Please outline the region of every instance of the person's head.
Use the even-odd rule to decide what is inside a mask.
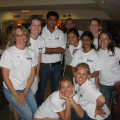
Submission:
[[[24,26],[17,26],[13,28],[11,33],[9,37],[10,42],[9,45],[10,46],[16,45],[15,46],[19,44],[19,45],[23,45],[27,46],[25,47],[30,46],[29,38],[29,34],[27,30]]]
[[[65,26],[67,29],[68,30],[75,27],[75,23],[73,19],[72,18],[68,18],[65,22]]]
[[[100,49],[100,48],[104,50],[108,50],[107,49],[112,51],[114,54],[114,47],[115,47],[113,39],[111,35],[108,31],[103,31],[99,34],[98,41],[99,39],[99,44],[98,49]]]
[[[6,33],[7,37],[11,34],[13,27],[14,26],[8,26],[6,30]]]
[[[61,94],[66,97],[68,97],[73,94],[74,84],[72,80],[70,78],[70,76],[69,78],[66,74],[66,76],[63,76],[60,81],[60,86]]]
[[[98,34],[101,27],[101,25],[99,19],[95,18],[91,18],[93,19],[90,19],[89,23],[88,23],[90,31],[92,34],[96,34],[97,33]]]
[[[67,34],[67,38],[71,45],[72,45],[75,46],[76,48],[79,43],[79,34],[76,28],[72,28],[68,30]]]
[[[90,69],[88,64],[86,63],[82,63],[78,64],[75,68],[75,72],[74,75],[76,80],[79,84],[80,86],[84,84],[88,78],[89,81],[90,77]]]
[[[58,13],[54,11],[51,11],[47,13],[47,19],[46,17],[47,27],[48,27],[52,29],[54,29],[57,23],[57,21],[59,18],[59,17]]]
[[[28,27],[30,34],[31,37],[34,36],[32,37],[37,36],[41,33],[43,23],[42,22],[42,18],[38,15],[31,15],[29,18],[28,23]]]
[[[93,43],[93,34],[91,32],[87,31],[83,32],[83,34],[81,36],[82,43],[83,49],[86,48],[90,48],[95,49],[95,47]]]

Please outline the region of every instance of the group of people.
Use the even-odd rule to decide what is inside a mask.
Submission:
[[[120,55],[119,56],[120,49],[116,47],[111,35],[108,31],[100,31],[100,21],[96,18],[91,19],[89,22],[89,27],[90,31],[80,31],[75,28],[75,24],[72,18],[68,18],[65,23],[65,27],[67,28],[67,33],[65,34],[60,30],[55,27],[59,18],[58,12],[53,11],[47,12],[46,21],[46,26],[42,28],[42,20],[39,15],[33,15],[29,17],[28,24],[28,30],[22,26],[17,26],[13,28],[9,36],[9,40],[8,47],[4,52],[1,57],[0,66],[2,67],[3,83],[3,90],[6,97],[10,104],[12,105],[13,109],[17,115],[16,119],[23,120],[45,120],[57,119],[61,118],[63,120],[95,120],[93,119],[102,120],[112,120],[110,113],[109,107],[112,93],[115,92],[114,85],[115,81],[119,81],[120,75],[119,65]],[[49,77],[50,77],[51,93],[52,93],[44,102],[44,93]],[[64,73],[66,75],[61,78],[61,59],[64,52],[65,54],[65,66]],[[37,94],[34,90],[37,86],[33,86],[38,83],[38,87]],[[36,94],[36,100],[34,97],[35,92]]]

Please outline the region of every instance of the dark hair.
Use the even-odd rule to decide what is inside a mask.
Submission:
[[[47,13],[47,19],[51,16],[55,16],[57,19],[58,21],[59,17],[58,13],[54,11],[51,11]]]
[[[108,35],[109,39],[110,40],[112,41],[108,44],[108,53],[110,49],[110,52],[111,50],[114,55],[115,55],[114,47],[115,47],[114,41],[111,35],[108,31],[103,31],[99,34],[98,39],[99,42],[100,36],[103,32],[104,33]],[[100,49],[100,45],[98,45],[98,51]]]
[[[28,20],[28,28],[30,33],[29,25],[30,27],[32,23],[32,20],[39,20],[41,23],[41,27],[43,27],[43,25],[42,18],[38,15],[31,15]]]
[[[26,41],[25,45],[26,47],[30,46],[29,35],[29,33],[27,29],[23,26],[17,26],[13,28],[11,34],[9,36],[10,44],[9,42],[9,47],[15,45],[16,45],[16,41],[14,40],[16,40],[15,33],[16,35],[16,30],[19,29],[26,35]]]
[[[14,26],[8,26],[6,30],[6,33],[7,37],[11,34],[13,27]]]
[[[68,18],[67,20],[66,18],[65,25],[68,20],[72,20],[74,25],[74,23],[75,23],[73,19],[72,18]]]
[[[98,22],[99,26],[101,25],[100,22],[101,21],[97,18],[93,18],[89,20],[88,24],[90,27],[91,21],[95,21],[94,20]]]
[[[68,81],[72,83],[73,86],[74,84],[72,80],[71,80],[69,76],[66,75],[62,77],[61,76],[59,88],[61,88],[61,82],[66,81]]]
[[[92,39],[94,42],[94,38],[92,33],[88,31],[87,31],[83,32],[83,34],[81,36],[81,41],[83,37],[86,36],[90,38],[92,42]],[[91,48],[94,49],[95,49],[95,45],[92,43],[91,44]]]
[[[70,33],[72,33],[76,35],[78,37],[80,37],[77,29],[76,28],[72,28],[68,30],[67,35]]]

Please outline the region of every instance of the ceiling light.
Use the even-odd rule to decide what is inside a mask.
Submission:
[[[23,12],[30,12],[32,10],[20,10]]]

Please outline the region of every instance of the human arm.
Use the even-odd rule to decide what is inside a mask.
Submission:
[[[99,71],[94,71],[94,72],[90,74],[90,76],[91,78],[96,77],[99,75]]]
[[[66,43],[66,48],[69,48],[70,43]]]
[[[73,93],[69,98],[70,101],[77,115],[81,118],[84,116],[84,111],[82,107],[73,100],[73,96],[76,94],[74,89],[73,88]]]
[[[15,90],[11,81],[9,78],[9,75],[10,69],[2,67],[2,71],[3,79],[6,84],[8,88],[11,92],[15,98],[16,101],[18,106],[21,105],[21,107],[25,106],[26,102],[25,103],[25,98],[23,96],[22,97],[20,93],[16,93],[18,92]]]
[[[39,74],[41,61],[41,56],[43,55],[40,55],[39,58],[37,66],[37,70],[36,73],[38,84],[40,80]]]
[[[104,118],[105,118],[104,114],[105,115],[107,114],[101,109],[105,103],[105,97],[102,95],[101,95],[97,98],[96,102],[97,101],[95,112],[95,114],[94,118],[96,118],[97,115],[99,115]]]
[[[56,48],[46,48],[46,50],[44,54],[55,54],[64,53],[65,51],[65,49],[60,47]]]
[[[61,94],[61,90],[59,94],[60,99],[64,99],[65,100],[66,108],[66,109],[60,112],[57,112],[57,113],[60,117],[62,120],[71,120],[71,110],[70,106],[69,99],[65,97]]]
[[[99,76],[95,77],[95,84],[98,89],[101,90],[101,89],[99,85]]]

